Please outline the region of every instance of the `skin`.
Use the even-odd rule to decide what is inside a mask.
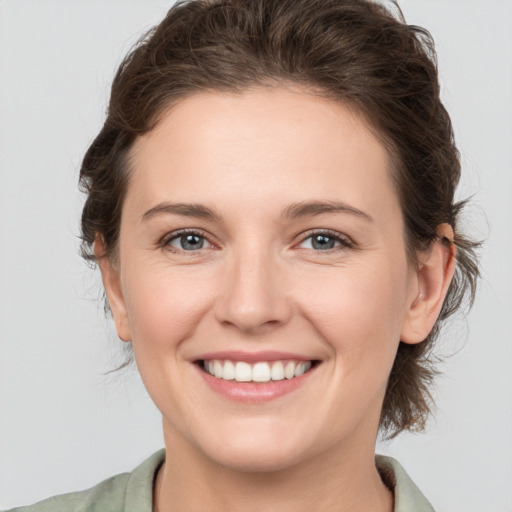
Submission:
[[[165,112],[156,128],[136,141],[131,154],[131,177],[123,209],[117,261],[102,258],[105,248],[99,236],[95,246],[119,338],[132,341],[136,361],[147,390],[162,414],[166,449],[170,457],[158,474],[154,506],[159,512],[201,510],[220,511],[393,510],[393,496],[381,481],[374,464],[374,449],[386,384],[400,339],[407,343],[421,343],[434,325],[454,270],[454,252],[437,241],[414,268],[409,262],[405,251],[403,218],[391,175],[390,157],[364,121],[345,106],[286,87],[272,89],[254,88],[242,94],[200,93],[182,100]],[[194,362],[200,354],[218,350],[240,350],[252,353],[267,350],[289,351],[321,362],[301,387],[276,399],[256,404],[232,401],[207,387]],[[349,209],[290,217],[282,216],[291,203],[340,201]],[[204,218],[159,210],[167,203],[197,203],[214,210],[219,218]],[[178,229],[192,229],[200,234],[199,248],[185,250]],[[334,238],[333,248],[313,246],[312,231],[324,233]],[[438,228],[439,236],[454,237],[449,225]]]

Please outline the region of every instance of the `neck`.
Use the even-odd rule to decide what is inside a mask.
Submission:
[[[183,512],[193,510],[208,510],[212,512],[233,512],[243,510],[247,512],[265,512],[330,511],[345,512],[356,510],[371,510],[375,512],[393,512],[393,495],[383,483],[376,469],[374,459],[374,442],[369,450],[362,453],[358,442],[346,443],[345,447],[329,450],[285,469],[266,472],[245,472],[220,465],[187,443],[180,442],[179,438],[167,433],[165,437],[168,457],[159,472],[155,488],[154,512]]]

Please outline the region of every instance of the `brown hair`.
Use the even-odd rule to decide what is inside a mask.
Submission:
[[[478,274],[475,252],[477,244],[459,233],[458,221],[463,203],[454,203],[454,192],[460,176],[460,165],[449,116],[441,102],[433,40],[425,29],[406,24],[396,2],[389,7],[367,0],[184,0],[174,5],[161,23],[142,38],[121,64],[113,82],[107,120],[84,157],[79,181],[87,196],[82,217],[82,253],[87,260],[94,260],[93,245],[97,234],[104,238],[108,257],[116,257],[122,207],[129,180],[128,159],[130,149],[136,137],[151,130],[168,107],[185,96],[202,91],[242,92],[253,85],[274,86],[293,84],[352,107],[369,121],[375,132],[385,144],[393,160],[395,180],[405,221],[408,253],[413,263],[418,252],[427,248],[437,238],[436,230],[441,223],[448,223],[454,228],[457,259],[457,268],[437,323],[424,342],[414,345],[400,343],[389,380],[380,421],[380,429],[390,438],[403,430],[423,428],[430,409],[431,400],[429,389],[435,372],[431,351],[442,321],[459,309],[467,296],[472,303]]]

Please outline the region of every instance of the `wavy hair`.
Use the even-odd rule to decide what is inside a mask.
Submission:
[[[450,118],[441,101],[435,50],[431,35],[425,29],[407,24],[396,2],[381,3],[365,0],[183,0],[174,5],[160,24],[147,33],[126,56],[114,78],[106,120],[102,129],[85,154],[80,173],[80,185],[86,196],[82,219],[82,254],[89,261],[94,260],[93,243],[98,234],[106,241],[107,257],[116,258],[122,208],[130,177],[128,161],[131,146],[138,136],[152,130],[168,107],[186,96],[203,91],[242,92],[255,85],[274,87],[291,84],[351,107],[368,121],[375,133],[385,145],[392,159],[394,180],[399,196],[405,224],[405,238],[410,259],[414,264],[418,252],[427,249],[436,239],[439,224],[448,223],[454,228],[457,260],[456,271],[437,322],[423,343],[412,345],[400,343],[389,379],[380,421],[380,430],[390,438],[404,429],[419,430],[424,427],[432,402],[429,390],[436,371],[431,351],[441,324],[464,304],[470,305],[474,297],[478,272],[475,250],[479,245],[459,231],[460,217],[464,202],[455,202],[454,195],[460,175],[459,153],[455,144]]]

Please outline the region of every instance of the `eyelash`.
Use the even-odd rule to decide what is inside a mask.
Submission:
[[[320,254],[320,253],[329,254],[333,252],[346,250],[355,248],[355,245],[351,239],[345,235],[328,229],[322,229],[320,230],[316,229],[308,232],[304,234],[300,242],[300,244],[304,243],[307,240],[316,236],[325,236],[339,243],[340,246],[321,251],[322,250],[308,249]]]
[[[174,253],[196,253],[200,251],[178,249],[170,245],[171,242],[182,237],[189,235],[193,235],[206,240],[211,244],[209,240],[207,235],[199,230],[195,230],[183,229],[170,233],[164,237],[161,241],[159,245],[164,248]]]
[[[318,254],[329,254],[336,251],[342,251],[348,249],[355,248],[354,242],[346,236],[334,231],[327,229],[317,229],[305,233],[299,243],[300,244],[304,243],[307,240],[316,236],[325,236],[340,244],[336,247],[324,250],[306,249],[314,252]],[[188,250],[176,248],[170,245],[171,242],[187,235],[192,235],[204,239],[209,243],[213,245],[209,240],[207,235],[199,230],[190,230],[186,229],[173,232],[165,236],[158,245],[174,253],[188,253],[190,254],[197,253],[202,249],[196,250]]]

